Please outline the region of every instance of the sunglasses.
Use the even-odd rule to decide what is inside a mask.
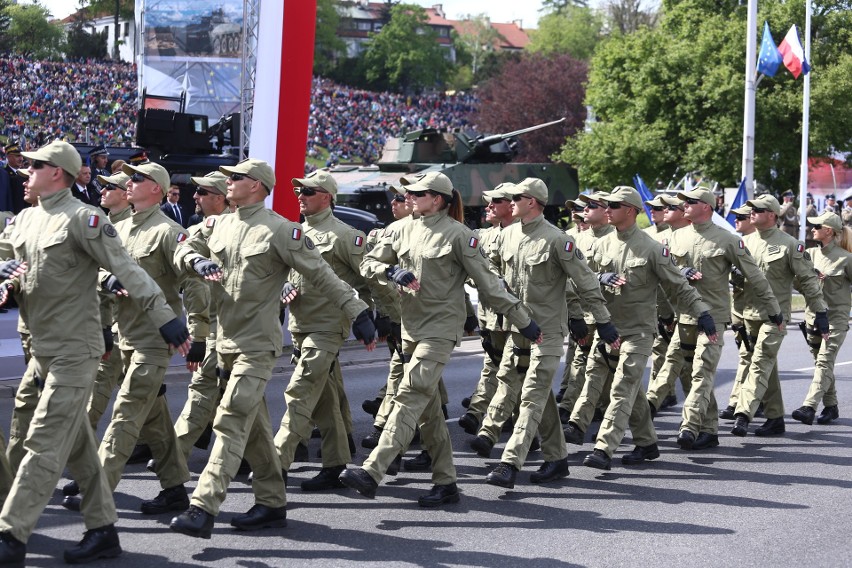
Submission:
[[[169,195],[172,196],[180,196],[180,193],[176,192],[170,192]]]
[[[661,212],[665,210],[667,208],[664,206],[651,206],[651,210],[657,212]]]
[[[683,209],[681,206],[675,205],[668,205],[667,208],[670,211],[683,211]]]
[[[738,221],[744,221],[749,219],[749,215],[747,214],[737,214],[734,218]]]
[[[60,167],[54,164],[44,161],[38,160],[34,160],[31,165],[31,169],[37,170],[41,169],[46,166],[56,168]]]
[[[199,196],[206,196],[211,194],[212,192],[206,189],[200,188],[200,187],[195,189],[195,193]]]
[[[315,195],[318,193],[328,193],[327,191],[319,189],[306,187],[297,188],[297,195],[302,195],[310,197]]]
[[[510,201],[506,198],[492,198],[491,202],[494,204],[508,203],[506,202]]]
[[[396,202],[400,203],[404,203],[406,199],[404,195],[397,194],[393,196],[393,201]]]
[[[523,194],[519,194],[521,195],[513,195],[511,199],[512,199],[513,202],[518,202],[522,200],[523,199],[533,199],[531,196]]]
[[[426,190],[420,191],[414,191],[408,190],[405,194],[410,195],[414,198],[419,198],[424,196],[428,193],[427,192]]]
[[[815,225],[812,225],[812,229],[815,230],[821,230],[823,227],[823,225],[819,224]]]
[[[692,205],[696,205],[702,202],[699,200],[688,198],[685,201],[686,204]]]
[[[108,191],[119,190],[126,191],[125,189],[121,187],[114,184],[109,184],[104,187],[104,191]]]
[[[602,208],[602,206],[596,203],[590,202],[585,205],[584,209],[588,209],[593,210],[597,209]]]
[[[758,214],[765,213],[770,210],[763,208],[759,208],[753,207],[752,210],[752,214]]]
[[[130,179],[132,181],[135,183],[140,183],[146,180],[154,181],[153,179],[143,174],[137,172],[132,175]]]
[[[622,203],[616,202],[608,202],[606,205],[607,209],[614,210],[616,210],[622,208]]]
[[[240,181],[246,178],[250,179],[254,181],[258,181],[254,178],[245,174],[235,173],[231,173],[229,177],[230,181],[236,182]]]

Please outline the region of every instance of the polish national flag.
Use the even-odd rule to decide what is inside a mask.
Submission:
[[[786,68],[793,74],[796,79],[801,74],[806,74],[810,71],[810,66],[805,57],[804,50],[798,36],[797,26],[793,25],[788,32],[778,48],[783,58],[783,62]]]

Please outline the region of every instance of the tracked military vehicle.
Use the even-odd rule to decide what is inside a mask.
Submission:
[[[406,174],[438,171],[447,175],[462,196],[467,224],[476,226],[481,218],[484,205],[481,194],[504,182],[518,182],[527,177],[541,178],[550,190],[550,198],[545,213],[552,222],[556,219],[565,201],[578,196],[578,177],[575,169],[562,164],[513,162],[518,150],[517,136],[558,123],[565,119],[555,121],[507,133],[485,136],[463,131],[450,132],[431,128],[409,132],[400,138],[392,138],[386,143],[381,160],[376,165],[340,165],[329,168],[339,185],[338,203],[373,213],[386,223],[393,221],[390,209],[390,186],[397,185],[400,177]]]

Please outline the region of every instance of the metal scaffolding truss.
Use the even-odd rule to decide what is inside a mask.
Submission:
[[[244,4],[242,60],[240,99],[240,128],[239,152],[240,159],[248,158],[248,148],[251,130],[253,111],[253,104],[256,80],[256,69],[257,57],[261,0],[244,0]]]

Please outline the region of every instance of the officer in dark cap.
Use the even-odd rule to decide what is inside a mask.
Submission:
[[[825,206],[821,214],[828,212],[836,214],[841,214],[837,204],[835,194],[827,194],[826,197]]]
[[[10,140],[3,149],[6,157],[6,162],[3,167],[9,179],[9,188],[11,203],[11,211],[16,214],[30,205],[24,199],[23,190],[24,178],[18,175],[16,172],[24,167],[24,158],[21,153],[22,147],[18,142]]]
[[[794,201],[794,193],[791,189],[782,193],[781,213],[780,218],[782,222],[782,231],[798,239],[800,222],[797,208]]]

